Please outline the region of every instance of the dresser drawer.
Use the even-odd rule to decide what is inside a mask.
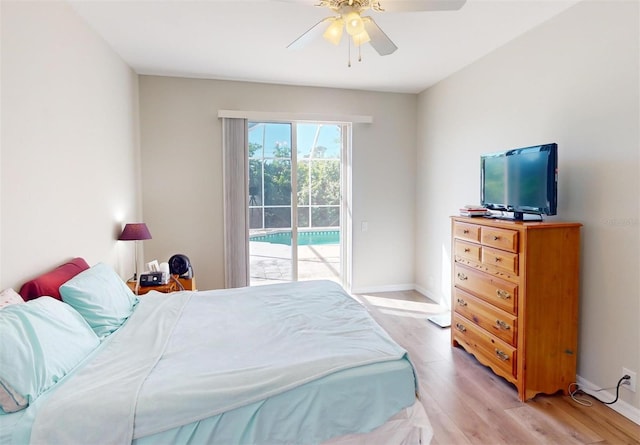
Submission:
[[[518,286],[514,283],[494,277],[490,275],[456,264],[454,266],[454,283],[455,287],[461,288],[503,310],[516,314],[517,306]]]
[[[516,333],[517,320],[515,316],[499,310],[493,306],[474,297],[470,294],[460,289],[454,288],[454,310],[479,326],[497,337],[513,346],[516,346],[517,337]]]
[[[456,221],[453,226],[453,234],[454,238],[462,239],[471,241],[480,242],[480,237],[481,227],[477,225],[464,223]]]
[[[492,266],[513,274],[518,275],[518,254],[488,247],[482,247],[481,258],[482,263],[489,266]]]
[[[454,244],[454,253],[456,257],[461,257],[468,260],[479,262],[481,261],[481,245],[477,244],[470,243],[455,239]]]
[[[491,367],[498,374],[513,382],[517,377],[517,354],[516,349],[487,333],[465,318],[456,313],[453,318],[452,331],[453,339],[465,348],[468,352],[473,354],[482,363]]]
[[[503,229],[491,227],[481,227],[481,240],[482,244],[488,246],[513,252],[518,252],[518,232],[513,230]]]

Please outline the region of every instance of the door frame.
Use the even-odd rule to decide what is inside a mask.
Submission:
[[[347,289],[351,288],[352,260],[352,202],[351,198],[352,170],[352,122],[326,120],[264,119],[247,119],[252,122],[282,124],[291,124],[291,167],[292,171],[291,178],[291,224],[292,248],[291,252],[292,264],[292,277],[298,278],[298,250],[297,237],[298,233],[297,190],[297,124],[324,124],[340,126],[342,141],[341,145],[340,166],[341,195],[340,204],[340,284]],[[249,243],[249,230],[247,227],[246,236],[247,246]],[[249,126],[247,126],[247,141],[248,137]],[[246,260],[250,261],[250,254]],[[248,164],[248,151],[246,155]]]

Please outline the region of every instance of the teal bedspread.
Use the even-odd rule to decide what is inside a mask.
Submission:
[[[338,399],[326,396],[326,405],[305,406],[304,402],[318,390],[318,383],[344,373],[371,372],[378,363],[404,375],[404,388],[387,407],[376,407],[375,413],[348,407],[341,416],[363,416],[343,422],[351,429],[358,424],[357,431],[344,431],[336,421],[336,431],[323,431],[323,437],[304,437],[304,431],[292,431],[288,437],[310,444],[339,434],[368,431],[415,401],[413,374],[402,349],[374,322],[363,307],[345,294],[339,286],[330,282],[305,282],[230,290],[165,294],[151,293],[142,298],[130,320],[105,342],[94,357],[50,395],[35,404],[19,423],[23,434],[31,421],[31,443],[129,443],[146,437],[188,439],[174,434],[195,434],[188,429],[205,421],[210,422],[209,435],[222,417],[238,414],[239,423],[253,420],[242,418],[271,400],[297,401],[301,417],[310,409],[329,414]],[[309,392],[294,399],[286,399],[306,387]],[[241,433],[236,440],[243,441]]]

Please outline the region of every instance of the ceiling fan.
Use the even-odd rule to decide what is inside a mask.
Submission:
[[[368,42],[382,56],[391,54],[398,49],[393,41],[388,37],[370,16],[362,16],[363,13],[370,9],[378,12],[405,12],[459,10],[467,0],[383,0],[384,8],[378,0],[320,0],[316,6],[328,8],[336,14],[323,19],[308,30],[286,47],[290,49],[298,49],[303,47],[311,41],[322,35],[324,39],[336,45],[340,44],[345,29],[350,38],[349,45],[349,55],[351,44],[360,49],[361,45]],[[285,0],[290,2],[305,3],[312,3],[312,1],[302,0]],[[351,66],[350,56],[348,66]]]

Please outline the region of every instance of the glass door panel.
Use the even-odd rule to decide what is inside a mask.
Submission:
[[[341,282],[341,237],[340,218],[342,177],[341,172],[341,154],[343,149],[342,124],[309,123],[307,124],[297,124],[297,193],[299,238],[298,243],[298,280],[319,279],[329,279]]]
[[[295,278],[294,255],[292,237],[292,179],[291,166],[292,124],[274,123],[250,122],[248,134],[249,147],[249,199],[248,203],[249,223],[250,276],[252,285],[280,281],[290,281]]]

